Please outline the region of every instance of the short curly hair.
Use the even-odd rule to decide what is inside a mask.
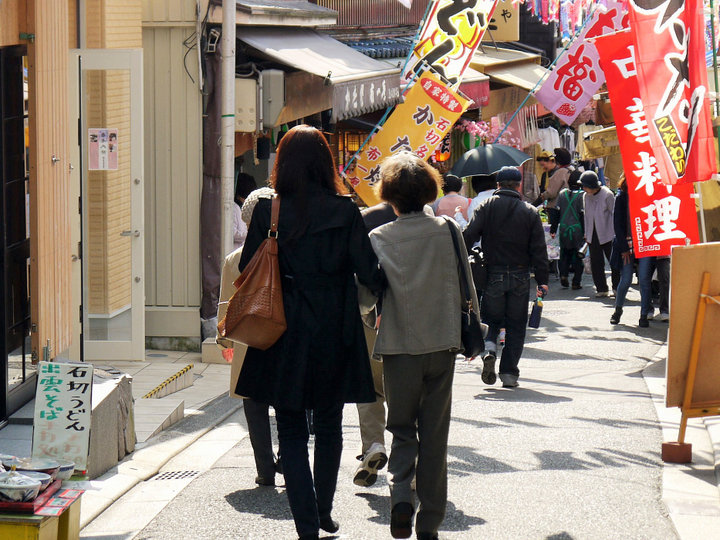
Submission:
[[[434,201],[437,197],[443,182],[440,173],[423,160],[409,152],[402,152],[388,158],[382,163],[380,171],[380,180],[375,188],[377,194],[382,200],[391,204],[402,214],[413,212],[422,211],[425,205]]]

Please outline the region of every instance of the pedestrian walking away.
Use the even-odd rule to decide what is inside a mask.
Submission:
[[[361,462],[353,474],[353,483],[363,487],[373,486],[377,480],[379,470],[383,469],[388,459],[385,444],[384,434],[386,426],[385,394],[383,380],[383,365],[380,360],[373,357],[373,351],[377,335],[376,329],[378,320],[377,307],[373,305],[367,312],[362,313],[365,334],[370,362],[376,399],[370,403],[357,403],[362,448],[361,454],[356,457]],[[363,210],[362,215],[368,233],[378,227],[395,220],[397,217],[390,203],[382,202],[377,205]]]
[[[319,538],[319,528],[334,534],[340,526],[331,516],[342,450],[342,413],[344,403],[372,402],[375,397],[360,313],[355,279],[378,294],[384,281],[358,209],[350,197],[341,196],[345,189],[338,177],[330,148],[319,130],[302,124],[289,130],[280,141],[270,183],[282,201],[278,223],[279,261],[287,329],[277,342],[265,351],[249,347],[237,384],[236,393],[274,407],[287,496],[299,538],[306,540]],[[271,201],[260,199],[254,211],[239,266],[243,270],[266,237],[270,227]],[[308,453],[309,431],[306,410],[311,410],[314,433],[314,467],[311,473]]]
[[[584,242],[583,221],[583,193],[578,187],[572,186],[561,191],[558,197],[558,208],[560,216],[559,223],[552,225],[550,229],[551,236],[559,233],[560,254],[559,265],[560,283],[563,288],[569,288],[569,273],[573,272],[572,289],[577,290],[582,287],[581,283],[584,267],[582,261],[578,255],[578,250]]]
[[[521,172],[512,167],[503,167],[498,174],[498,191],[478,208],[463,235],[466,246],[472,246],[478,239],[482,239],[483,251],[488,269],[487,285],[483,294],[481,309],[482,319],[489,327],[485,345],[486,351],[483,357],[482,381],[490,385],[496,382],[497,339],[501,328],[505,328],[506,332],[499,370],[499,376],[504,387],[517,387],[520,372],[518,366],[524,345],[528,315],[528,306],[530,290],[530,270],[534,270],[538,296],[544,296],[548,291],[548,261],[543,226],[537,209],[521,199]]]
[[[386,159],[381,166],[377,193],[381,199],[391,204],[398,216],[397,220],[377,228],[370,233],[370,240],[388,280],[374,353],[382,356],[386,397],[388,406],[387,429],[393,435],[388,467],[391,477],[391,535],[395,538],[409,538],[412,534],[415,505],[411,483],[415,477],[418,502],[415,527],[418,539],[436,539],[439,527],[444,520],[447,503],[447,447],[455,357],[462,350],[460,313],[462,306],[459,267],[451,233],[460,238],[460,229],[454,221],[426,215],[423,206],[433,200],[440,184],[440,177],[436,170],[415,155],[404,152]],[[468,276],[470,270],[464,245],[460,241],[461,259]],[[477,308],[477,299],[473,291],[471,302]]]
[[[613,238],[615,237],[613,221],[614,203],[614,196],[611,190],[602,184],[594,171],[584,171],[580,178],[584,193],[583,202],[585,233],[585,240],[589,245],[592,275],[596,291],[596,297],[606,297],[610,296],[605,273],[605,259],[610,260]],[[611,282],[613,291],[617,290],[620,279],[619,271],[615,268],[611,268]]]
[[[257,475],[254,482],[261,486],[274,486],[276,473],[281,473],[282,469],[279,458],[273,452],[269,412],[269,405],[245,397],[243,407],[256,466]],[[225,258],[221,274],[221,281],[218,308],[218,320],[222,320],[226,314],[228,301],[235,291],[234,282],[239,276],[238,264],[242,255],[242,244],[233,251]],[[240,373],[247,346],[233,342],[217,335],[216,342],[223,352],[223,357],[233,363],[232,373]],[[241,219],[245,224],[249,223],[255,206],[259,198],[271,199],[274,195],[274,190],[264,187],[242,195],[242,208],[240,212]],[[234,392],[237,380],[231,380],[231,397],[242,398]]]

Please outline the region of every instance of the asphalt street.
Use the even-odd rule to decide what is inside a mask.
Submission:
[[[584,290],[561,290],[554,279],[545,304],[541,329],[529,330],[521,365],[520,388],[487,387],[480,379],[481,362],[457,361],[448,457],[449,499],[446,518],[439,534],[442,539],[664,539],[677,537],[661,501],[661,429],[641,373],[666,339],[667,323],[652,321],[649,329],[638,329],[639,294],[633,285],[620,326],[610,326],[613,298],[595,299],[589,276],[584,276]],[[286,539],[297,538],[280,476],[278,488],[256,487],[250,444],[242,425],[236,427],[239,442],[190,482],[134,537],[142,539]],[[327,538],[368,539],[390,538],[388,481],[383,473],[372,488],[358,488],[351,481],[360,447],[356,407],[345,406],[343,458],[333,516],[342,525],[338,534]]]

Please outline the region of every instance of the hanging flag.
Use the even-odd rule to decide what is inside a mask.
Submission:
[[[429,64],[438,73],[447,80],[453,88],[457,88],[467,67],[477,48],[487,27],[498,0],[469,0],[462,2],[455,0],[436,0],[425,20],[417,43],[403,72],[402,83],[407,84],[424,69],[424,64]]]
[[[405,8],[410,9],[411,9],[412,1],[413,0],[398,0],[398,2],[402,4]]]
[[[692,184],[667,185],[662,182],[651,146],[648,124],[641,99],[635,62],[633,40],[629,30],[615,34],[597,38],[595,42],[606,78],[609,96],[615,122],[629,194],[631,229],[634,253],[638,257],[670,255],[671,247],[675,245],[683,245],[688,241],[694,244],[699,242],[698,225]]]
[[[606,6],[598,5],[591,19],[573,43],[559,59],[551,73],[534,96],[537,100],[562,121],[570,126],[606,80],[598,62],[598,53],[590,39],[602,35],[615,32],[627,26],[627,19],[622,9],[622,5],[614,0],[607,0]]]
[[[704,48],[704,25],[702,0],[629,0],[628,5],[632,36],[635,52],[640,94],[649,125],[650,138],[662,182],[676,184],[709,180],[716,172],[716,161],[707,93],[708,87]]]
[[[446,83],[438,76],[430,71],[425,71],[417,82],[410,88],[405,96],[404,103],[398,105],[380,130],[375,134],[355,160],[353,170],[347,172],[347,180],[366,204],[370,206],[380,202],[372,188],[379,179],[380,165],[384,159],[400,151],[411,151],[424,160],[429,158],[471,102],[461,94],[447,87]]]

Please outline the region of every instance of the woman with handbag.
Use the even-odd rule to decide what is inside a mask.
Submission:
[[[417,539],[437,539],[437,531],[444,518],[447,501],[447,446],[450,417],[452,384],[456,354],[462,351],[461,326],[462,310],[468,308],[463,296],[466,292],[476,314],[478,304],[474,288],[467,285],[461,290],[461,275],[470,276],[467,254],[458,225],[453,220],[430,216],[423,212],[424,205],[434,200],[441,182],[439,173],[417,156],[404,152],[387,159],[382,163],[377,191],[381,199],[391,204],[398,216],[397,220],[374,229],[370,234],[370,240],[388,280],[374,354],[382,356],[386,399],[388,407],[387,428],[393,435],[389,464],[391,476],[391,533],[394,538],[411,537],[414,510],[411,482],[415,477],[419,504],[416,523]],[[458,244],[459,256],[454,245]]]
[[[339,194],[345,190],[337,175],[331,151],[321,132],[307,124],[290,129],[280,141],[270,181],[280,200],[277,236],[283,303],[287,328],[278,341],[265,350],[249,347],[238,380],[236,393],[274,407],[287,494],[297,532],[301,539],[318,539],[319,529],[334,533],[340,526],[330,517],[342,450],[342,412],[344,403],[373,402],[375,395],[358,303],[358,293],[355,279],[375,292],[380,292],[383,279],[359,210],[351,198]],[[271,228],[271,209],[273,201],[260,199],[253,213],[239,267],[243,272]],[[308,454],[309,433],[306,410],[312,411],[315,438],[314,469],[311,473]]]

